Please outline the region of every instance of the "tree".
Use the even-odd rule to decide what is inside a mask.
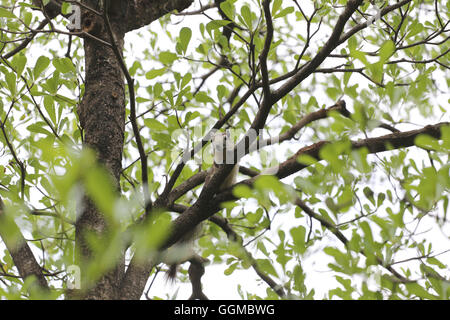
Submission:
[[[177,244],[200,225],[195,253],[182,262],[178,280],[192,282],[193,298],[205,299],[201,281],[211,262],[227,264],[226,274],[231,276],[235,270],[252,269],[267,287],[266,294],[245,292],[245,284],[240,284],[242,298],[449,299],[450,276],[448,263],[449,233],[448,211],[450,130],[447,111],[449,55],[449,2],[434,0],[371,1],[355,0],[344,1],[218,0],[207,5],[191,0],[149,1],[33,1],[33,5],[13,0],[4,0],[0,8],[1,29],[0,126],[1,153],[0,174],[1,297],[12,298],[136,299],[164,295],[158,291],[149,295],[150,281],[166,268],[164,254],[178,257]],[[228,129],[236,139],[233,157],[239,160],[239,181],[229,189],[218,189],[233,168],[234,163],[215,164],[211,172],[210,142],[213,131]],[[309,284],[305,263],[325,254],[335,282],[323,288]],[[317,289],[326,290],[326,295],[317,295]],[[126,35],[138,40],[127,42]]]

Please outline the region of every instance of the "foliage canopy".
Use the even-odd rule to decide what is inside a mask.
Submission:
[[[214,300],[215,283],[199,282],[212,263],[224,266],[226,276],[234,280],[242,299],[450,299],[450,252],[449,191],[450,186],[449,65],[450,2],[438,0],[366,1],[321,0],[317,1],[245,0],[214,1],[207,5],[191,0],[149,1],[33,1],[34,5],[16,0],[3,0],[0,9],[0,291],[1,299],[44,298],[91,298],[106,299],[169,298],[168,292],[152,290],[153,279],[167,268],[159,254],[201,223],[195,250],[197,255],[181,266],[177,281],[192,282],[194,299],[206,294]],[[241,150],[238,183],[232,188],[219,191],[219,185],[233,167],[222,164],[204,184],[212,163],[209,131],[229,129],[238,146],[265,141],[267,147]],[[265,290],[246,289],[246,283],[233,276],[246,269],[265,285]],[[317,268],[327,268],[329,281],[317,282]],[[77,6],[81,17],[70,15]],[[263,135],[247,135],[252,129]]]

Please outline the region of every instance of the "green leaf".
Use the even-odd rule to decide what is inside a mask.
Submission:
[[[192,79],[192,74],[190,73],[186,73],[184,77],[183,76],[180,88],[183,89],[186,85],[190,84],[189,83]]]
[[[420,298],[429,299],[434,300],[439,298],[431,294],[421,286],[417,283],[413,282],[415,283],[406,283],[405,285],[408,291],[412,294]]]
[[[65,15],[73,13],[72,12],[72,6],[71,4],[67,2],[63,2],[62,6],[61,7],[61,13]]]
[[[415,20],[409,25],[409,31],[407,35],[407,37],[412,37],[417,34],[422,32],[425,28],[421,23]]]
[[[381,192],[378,194],[377,201],[377,206],[380,207],[383,203],[385,199],[386,198],[385,193]]]
[[[367,222],[368,221],[362,221],[360,224],[360,226],[363,231],[365,236],[364,239],[368,245],[369,244],[372,245],[374,241],[373,237],[372,230]]]
[[[263,215],[263,210],[262,208],[258,208],[255,213],[251,212],[248,212],[246,216],[247,219],[250,224],[256,225],[261,219]]]
[[[277,275],[278,277],[277,273],[270,260],[266,259],[256,259],[258,267],[259,265],[260,270],[264,272],[272,275],[276,277]]]
[[[234,18],[234,7],[231,3],[227,1],[224,1],[220,3],[220,7],[226,16],[231,20],[235,19]]]
[[[20,77],[25,67],[27,60],[26,56],[21,54],[17,54],[19,55],[15,55],[11,63],[18,77]]]
[[[66,58],[57,58],[53,59],[52,63],[56,70],[57,70],[63,74],[70,73],[68,72],[76,73],[76,71],[75,67],[72,62],[69,58],[65,57]]]
[[[112,217],[114,208],[115,198],[115,192],[113,186],[113,182],[111,177],[108,172],[103,168],[99,167],[95,167],[87,170],[83,176],[87,192],[90,197],[101,211],[101,212],[106,214],[110,217]]]
[[[293,12],[294,12],[294,7],[290,6],[292,7],[288,7],[283,9],[277,14],[272,18],[274,19],[280,18],[284,17],[289,14]]]
[[[215,102],[208,94],[203,91],[199,91],[195,96],[195,99],[200,102],[206,103],[210,102],[213,103]]]
[[[307,166],[311,165],[318,162],[319,161],[315,158],[311,156],[306,154],[301,154],[297,159],[298,162]]]
[[[250,198],[253,196],[252,189],[249,187],[245,185],[237,185],[237,186],[233,188],[233,195],[239,198]]]
[[[229,24],[231,22],[227,20],[212,20],[214,21],[210,21],[206,26],[206,29],[207,31],[210,35],[212,38],[212,31],[220,28]]]
[[[252,17],[250,8],[246,5],[243,5],[241,9],[241,15],[244,20],[244,21],[246,25],[249,29],[252,29]]]
[[[364,52],[356,50],[352,51],[350,51],[350,55],[354,58],[360,60],[366,67],[370,65],[369,61],[367,60],[366,55]]]
[[[441,128],[442,138],[441,136],[443,143],[443,148],[444,148],[450,151],[450,126],[448,125],[444,126],[442,126]]]
[[[44,106],[51,119],[54,124],[56,124],[56,118],[55,111],[54,100],[52,96],[48,95],[47,94],[44,98]]]
[[[0,7],[0,17],[7,18],[17,18],[12,12],[4,8]]]
[[[384,42],[379,51],[379,55],[380,59],[383,63],[389,59],[391,55],[395,52],[395,45],[392,40],[387,40],[389,41]]]
[[[367,199],[374,205],[375,205],[374,197],[374,193],[370,187],[366,186],[365,188],[364,186],[363,192]]]
[[[294,242],[294,248],[293,246],[294,251],[299,253],[302,254],[306,251],[305,240],[306,242],[306,230],[303,226],[299,226],[291,229],[290,232]]]
[[[163,88],[161,82],[160,84],[159,82],[155,84],[153,88],[153,95],[155,98],[159,98],[160,97],[162,92],[163,92]]]
[[[150,80],[160,76],[164,75],[166,71],[166,68],[162,68],[160,69],[153,69],[147,72],[145,76],[146,78],[146,79]]]
[[[50,63],[50,59],[44,56],[40,56],[37,60],[35,66],[33,70],[33,74],[35,78],[38,78],[41,74],[42,72],[46,70]]]
[[[179,40],[180,38],[180,43],[182,50],[183,53],[185,54],[190,41],[192,36],[192,32],[190,28],[186,27],[183,27],[180,31]]]
[[[158,131],[163,131],[167,130],[167,127],[163,124],[157,120],[155,119],[150,118],[148,119],[144,119],[144,122],[146,126],[153,130]]]
[[[164,51],[159,54],[159,58],[160,62],[166,65],[171,65],[174,61],[178,59],[178,57],[176,54],[169,51]]]
[[[380,61],[372,64],[368,64],[367,66],[370,72],[370,75],[373,80],[379,83],[381,83],[383,79],[384,73],[383,65],[383,61]]]
[[[347,262],[348,256],[344,253],[339,250],[339,249],[332,247],[327,247],[323,249],[324,253],[333,257],[338,265],[343,265],[347,264]]]
[[[445,269],[446,267],[446,265],[441,262],[436,258],[434,257],[432,257],[427,259],[427,263],[432,264],[437,266],[441,269]]]
[[[31,132],[37,133],[41,133],[49,136],[53,136],[53,134],[49,131],[42,127],[47,125],[43,122],[38,122],[33,124],[32,124],[27,127],[27,130]]]
[[[272,11],[272,16],[276,14],[281,7],[282,3],[282,0],[276,0],[273,2]]]
[[[358,43],[356,39],[356,37],[350,37],[348,41],[348,48],[350,51],[351,52],[355,51],[357,48]]]
[[[13,97],[16,95],[16,75],[12,72],[5,74],[5,78],[8,88],[10,92]]]
[[[258,177],[257,178],[254,184],[254,187],[259,190],[273,190],[282,188],[282,186],[278,179],[274,176],[270,175],[262,175]]]
[[[328,87],[327,89],[326,87],[326,92],[329,97],[334,101],[340,96],[342,91],[338,88],[332,87]]]
[[[224,274],[228,276],[232,274],[234,272],[238,265],[238,263],[234,262],[236,263],[231,264],[224,272]]]
[[[422,135],[417,136],[414,141],[415,145],[416,145],[425,149],[432,150],[441,151],[439,150],[445,151],[440,145],[438,140],[430,136],[425,134],[420,134]]]

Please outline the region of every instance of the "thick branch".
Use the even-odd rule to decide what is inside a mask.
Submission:
[[[168,207],[172,206],[176,200],[182,196],[196,187],[204,183],[206,177],[209,171],[202,171],[192,176],[188,179],[179,185],[170,192],[167,203]],[[240,166],[239,171],[240,173],[248,176],[253,177],[260,173],[244,166]]]
[[[6,215],[4,204],[0,197],[0,235],[18,270],[20,275],[23,280],[31,276],[34,276],[40,289],[48,290],[48,285],[41,268],[37,262],[31,250],[17,225],[12,218]]]
[[[201,221],[206,220],[210,216],[208,208],[211,201],[222,183],[233,167],[233,164],[226,164],[221,166],[217,173],[213,175],[204,186],[196,202],[174,221],[171,232],[167,240],[158,249],[162,251],[170,247],[178,241],[191,230],[193,230]],[[130,299],[135,300],[139,298],[144,290],[147,280],[149,274],[155,262],[150,258],[143,262],[136,254],[132,259],[122,281],[121,289],[124,299]]]
[[[447,121],[433,125],[430,125],[420,129],[403,132],[394,133],[374,138],[363,139],[358,141],[351,141],[351,149],[357,149],[366,147],[370,153],[377,153],[386,151],[414,146],[414,141],[416,137],[422,134],[427,134],[440,140],[441,136],[440,128],[446,126],[450,125]],[[309,166],[309,164],[300,163],[296,160],[303,155],[307,155],[321,161],[319,152],[322,147],[331,142],[327,141],[321,141],[312,145],[300,149],[292,156],[278,166],[275,176],[280,179],[285,178]],[[230,188],[217,195],[210,203],[208,209],[209,213],[204,213],[210,216],[221,209],[220,203],[236,200],[232,193]],[[245,184],[251,187],[259,175],[239,182],[238,184]]]
[[[438,139],[442,136],[439,128],[450,125],[450,123],[444,122],[433,125],[430,125],[420,129],[403,132],[394,133],[374,138],[363,139],[358,141],[351,141],[351,145],[352,149],[358,149],[364,147],[368,149],[369,153],[377,153],[387,151],[393,149],[399,149],[414,146],[414,141],[416,137],[422,134],[427,134]],[[298,157],[304,155],[308,155],[320,161],[319,151],[324,145],[331,142],[325,141],[324,141],[302,148],[294,155],[279,165],[278,171],[276,175],[280,179],[284,178],[301,170],[308,166],[297,161]],[[180,196],[184,194],[194,186],[202,183],[206,173],[199,173],[176,188],[171,196],[171,202],[176,200]],[[219,210],[218,206],[220,202],[234,200],[230,189],[223,192],[214,199],[209,207]],[[252,173],[252,178],[239,182],[239,184],[243,184],[252,185],[255,180],[258,176]]]
[[[359,140],[360,141],[351,141],[351,145],[352,149],[357,149],[365,147],[368,149],[369,153],[377,153],[387,151],[393,149],[399,149],[414,146],[414,141],[416,137],[422,134],[426,134],[439,139],[441,135],[440,129],[441,127],[450,125],[447,121],[433,125],[429,125],[420,129],[403,132],[398,132],[378,137]],[[279,178],[284,178],[306,167],[308,165],[297,162],[298,156],[307,155],[320,160],[319,153],[320,149],[330,141],[322,141],[303,148],[280,165],[276,176]]]
[[[441,139],[441,127],[450,125],[447,121],[433,125],[429,125],[420,129],[403,132],[398,132],[374,138],[369,138],[356,141],[351,141],[351,148],[355,150],[361,148],[366,147],[370,153],[377,153],[386,151],[414,146],[414,141],[416,137],[422,134],[426,134],[438,139]],[[320,161],[319,151],[322,147],[331,142],[327,141],[322,141],[300,149],[292,156],[284,162],[279,165],[276,175],[280,180],[307,167],[307,164],[300,163],[296,160],[303,155],[308,155]],[[207,210],[201,214],[208,218],[220,209],[219,204],[225,201],[237,200],[232,194],[231,188],[219,194],[210,201]],[[259,175],[239,182],[238,184],[252,185]],[[182,223],[178,220],[188,220],[183,213],[173,224]],[[169,238],[168,243],[172,242]]]
[[[85,58],[85,91],[79,110],[80,121],[85,134],[84,147],[92,148],[96,152],[98,162],[106,167],[111,175],[113,185],[117,190],[120,188],[119,181],[122,170],[123,149],[125,126],[125,91],[124,74],[122,70],[121,61],[115,54],[122,55],[125,31],[124,24],[124,12],[116,7],[128,2],[120,1],[115,1],[110,3],[108,18],[112,26],[106,26],[105,22],[102,17],[90,12],[84,13],[82,23],[84,28],[97,38],[104,39],[111,37],[107,32],[112,30],[114,41],[113,45],[107,47],[90,38],[85,38],[84,44]],[[77,263],[81,268],[81,282],[82,288],[87,290],[82,294],[84,299],[114,299],[119,293],[117,288],[124,271],[124,256],[122,252],[117,255],[116,266],[112,267],[96,281],[92,283],[85,268],[97,258],[97,254],[92,245],[95,238],[104,239],[110,233],[111,225],[104,215],[89,196],[85,195],[83,199],[82,212],[77,217],[75,228],[76,254]],[[95,0],[86,0],[82,2],[91,8],[97,8],[100,3]],[[101,13],[106,7],[100,7]]]
[[[276,142],[280,143],[284,141],[292,139],[297,132],[310,123],[317,120],[322,119],[327,117],[332,110],[340,113],[345,116],[351,116],[345,106],[345,101],[341,100],[334,105],[330,107],[316,111],[305,116],[285,133],[275,138],[269,138],[259,144],[263,146],[271,145]],[[171,191],[167,198],[167,202],[168,206],[172,205],[176,200],[186,193],[204,182],[208,171],[202,171],[189,178]],[[259,173],[242,166],[239,169],[240,173],[253,177]]]
[[[189,260],[190,266],[188,270],[189,278],[191,282],[192,288],[192,294],[188,300],[209,300],[205,294],[203,293],[201,279],[204,274],[205,270],[204,264],[208,261],[200,256],[196,255]]]
[[[136,104],[134,84],[134,80],[129,73],[121,52],[118,47],[114,37],[111,24],[108,17],[106,9],[103,16],[109,37],[109,39],[112,44],[113,51],[125,76],[128,86],[130,106],[130,122],[131,122],[136,143],[140,157],[141,166],[141,170],[145,207],[146,214],[150,212],[152,205],[148,188],[148,166],[147,155],[144,148],[136,118]]]
[[[297,72],[283,85],[272,93],[266,95],[266,91],[270,91],[268,85],[269,79],[263,79],[264,98],[256,115],[251,125],[250,130],[256,130],[256,132],[264,128],[268,116],[273,105],[276,103],[290,92],[306,78],[315,71],[318,67],[338,45],[339,38],[343,30],[346,23],[357,9],[359,5],[364,1],[361,0],[349,0],[344,11],[339,17],[336,23],[336,25],[330,37],[323,47],[318,52],[314,58],[305,65]],[[248,152],[249,148],[255,141],[254,135],[246,135],[237,145],[235,148],[235,152],[237,155],[237,150],[244,150]],[[265,48],[266,48],[268,38],[266,38]],[[270,28],[268,25],[268,33]]]
[[[180,12],[189,7],[193,2],[193,0],[135,0],[133,1],[129,1],[128,7],[127,26],[127,31],[138,29],[145,26],[158,19],[166,14],[176,10]]]

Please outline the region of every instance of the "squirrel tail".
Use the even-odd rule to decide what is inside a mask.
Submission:
[[[166,273],[166,280],[171,282],[175,281],[177,272],[178,270],[178,264],[171,264],[169,267],[168,271]]]

